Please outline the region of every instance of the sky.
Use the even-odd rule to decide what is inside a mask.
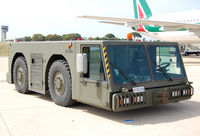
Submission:
[[[85,37],[90,37],[103,36],[108,33],[112,33],[116,36],[122,38],[126,38],[126,34],[133,31],[129,28],[122,26],[112,25],[99,23],[95,20],[91,20],[76,18],[78,16],[85,15],[89,15],[111,17],[134,18],[133,4],[132,0],[0,0],[0,25],[9,25],[9,31],[7,34],[7,38],[16,38],[28,36],[31,36],[36,33],[40,33],[44,35],[53,34],[57,34],[61,35],[71,33],[78,33]],[[200,0],[147,0],[148,3],[153,13],[153,14],[157,15],[190,10],[195,9],[200,9]]]

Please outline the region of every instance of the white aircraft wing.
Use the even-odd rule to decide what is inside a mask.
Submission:
[[[103,21],[98,21],[101,23],[105,23],[110,24],[121,25],[123,26],[127,23],[115,22]]]
[[[102,20],[99,22],[104,23],[120,25],[125,25],[131,27],[136,27],[140,24],[145,25],[162,26],[168,30],[173,31],[179,30],[182,29],[189,29],[189,31],[196,33],[199,37],[200,35],[200,24],[189,24],[183,23],[169,22],[161,21],[147,20],[131,19],[121,18],[107,17],[91,16],[77,16],[80,18],[93,19],[98,20]]]

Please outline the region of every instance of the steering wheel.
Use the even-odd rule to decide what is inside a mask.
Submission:
[[[165,62],[167,63],[163,63],[157,66],[157,67],[161,67],[166,73],[168,71],[167,68],[168,67],[170,66],[170,62]]]

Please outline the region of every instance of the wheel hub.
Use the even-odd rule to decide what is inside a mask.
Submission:
[[[19,85],[22,86],[24,83],[24,75],[22,67],[19,67],[17,70],[17,80]]]
[[[54,80],[53,78],[54,83],[54,87],[56,94],[60,96],[64,94],[66,86],[65,80],[62,73],[60,72],[56,72],[54,76]]]

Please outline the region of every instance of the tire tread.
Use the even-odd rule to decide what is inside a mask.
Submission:
[[[55,61],[54,61],[51,66],[48,74],[48,84],[51,97],[54,102],[59,105],[66,107],[74,105],[76,102],[76,101],[72,99],[72,81],[70,69],[68,64],[64,59],[60,59]],[[52,72],[51,74],[52,69],[54,69],[56,63],[63,65],[65,67],[67,76],[67,81],[68,81],[66,85],[68,89],[66,90],[67,92],[65,100],[67,101],[61,101],[57,99],[60,99],[55,97],[58,97],[54,95],[56,94],[53,92],[54,90],[51,85],[51,80],[50,78],[52,75],[51,76]]]

